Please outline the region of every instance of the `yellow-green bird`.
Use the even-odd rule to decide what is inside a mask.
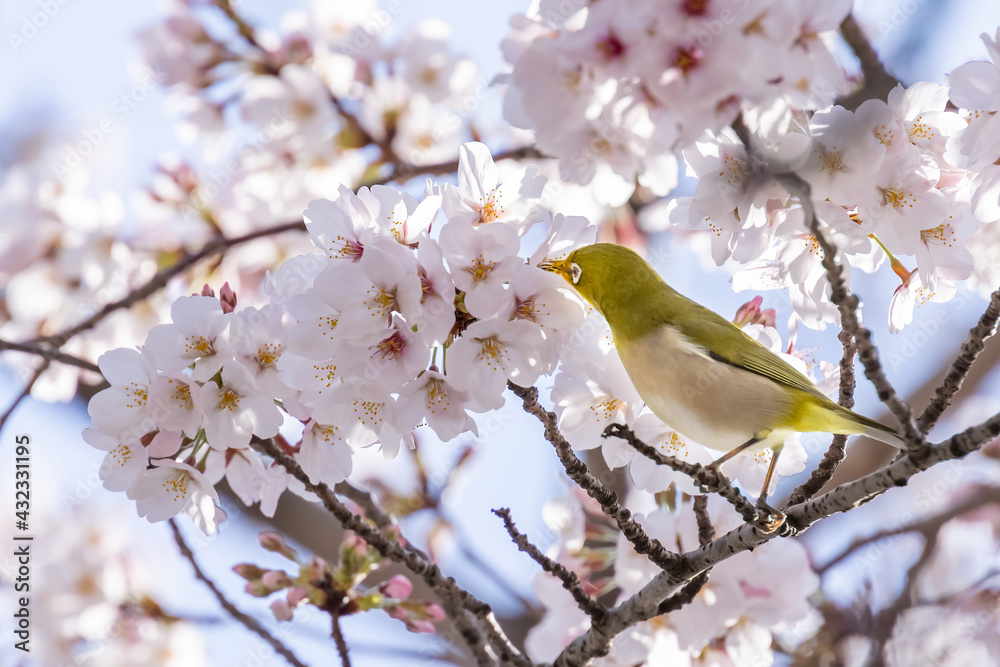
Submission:
[[[762,522],[766,529],[775,530],[784,520],[784,514],[766,505],[766,496],[784,440],[791,432],[826,432],[836,434],[862,434],[900,448],[904,444],[894,429],[842,407],[819,392],[808,378],[724,318],[676,292],[634,251],[614,244],[600,243],[578,248],[562,260],[550,262],[542,267],[562,275],[609,323],[619,355],[638,392],[654,414],[679,433],[715,450],[729,452],[713,463],[716,467],[743,451],[772,448],[773,455],[758,506],[771,515]]]

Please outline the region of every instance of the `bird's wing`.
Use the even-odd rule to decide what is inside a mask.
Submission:
[[[777,355],[744,333],[737,327],[712,311],[699,305],[699,314],[695,317],[685,319],[692,320],[682,325],[673,322],[688,338],[708,351],[709,355],[721,361],[768,378],[781,384],[813,394],[820,394],[811,381]]]

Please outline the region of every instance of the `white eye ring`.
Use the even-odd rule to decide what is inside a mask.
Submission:
[[[582,270],[580,266],[576,263],[572,263],[570,272],[573,284],[577,284],[579,281],[582,274]]]

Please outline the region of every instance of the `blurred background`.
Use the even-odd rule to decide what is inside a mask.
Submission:
[[[66,656],[89,657],[83,664],[140,664],[116,654],[116,639],[101,631],[120,614],[97,590],[131,591],[136,600],[154,600],[165,618],[183,619],[168,645],[185,645],[211,665],[280,665],[270,648],[227,616],[179,557],[167,526],[139,519],[125,495],[104,491],[97,472],[104,454],[84,444],[79,432],[89,425],[85,396],[73,398],[52,388],[60,402],[26,399],[0,433],[0,507],[13,507],[13,445],[15,434],[31,437],[33,563],[35,646],[30,657],[12,649],[8,621],[2,622],[1,664],[67,664]],[[163,20],[170,6],[123,2],[8,0],[0,8],[0,180],[30,162],[37,178],[56,180],[57,162],[110,117],[114,123],[68,180],[74,200],[60,193],[64,207],[94,208],[95,226],[118,225],[126,235],[150,214],[149,196],[165,153],[210,171],[241,138],[221,136],[216,147],[182,141],[177,111],[162,88],[149,85],[139,34]],[[387,468],[391,494],[410,510],[402,527],[419,546],[432,548],[446,572],[492,606],[518,642],[541,614],[531,586],[539,567],[517,551],[489,509],[508,505],[521,529],[543,549],[556,538],[542,520],[542,505],[566,491],[562,471],[535,422],[510,400],[504,410],[478,417],[481,435],[440,444],[429,434],[420,439],[417,452],[385,463],[377,452],[360,452],[354,479],[364,480]],[[302,499],[285,494],[272,520],[226,493],[222,502],[229,518],[217,535],[206,539],[183,517],[179,520],[201,566],[233,602],[285,640],[307,664],[325,664],[332,654],[326,621],[318,615],[289,624],[274,622],[265,600],[249,597],[231,567],[239,561],[278,566],[281,560],[257,547],[256,532],[278,529],[306,552],[335,557],[341,531],[329,517]],[[857,2],[856,15],[890,72],[907,84],[923,80],[942,82],[949,71],[967,61],[987,58],[979,34],[1000,26],[1000,4],[986,0]],[[987,301],[973,292],[945,304],[926,303],[902,334],[889,335],[886,312],[898,279],[887,269],[874,275],[856,274],[854,285],[893,384],[914,405],[921,407]],[[486,84],[506,67],[499,48],[512,15],[528,8],[521,2],[466,3],[455,0],[404,1],[380,37],[391,43],[421,21],[436,17],[451,27],[450,49],[471,59]],[[344,618],[355,665],[432,665],[451,661],[449,643],[440,637],[407,634],[398,622],[378,613]],[[693,253],[687,243],[662,232],[649,235],[650,256],[667,281],[678,290],[721,313],[731,313],[755,295],[731,291],[728,271]],[[900,511],[891,494],[850,515],[825,521],[802,538],[819,562],[840,551],[853,537],[890,522]],[[947,436],[1000,409],[1000,373],[994,371],[1000,352],[994,343],[969,381],[966,401],[941,422],[932,436]],[[531,137],[503,128],[500,90],[486,87],[472,115],[477,131],[494,151],[526,144]],[[283,16],[298,6],[243,0],[236,7],[250,25],[278,30]],[[799,331],[798,348],[811,348],[816,358],[836,363],[841,355],[835,332]],[[0,411],[17,399],[28,377],[9,354],[0,370]],[[857,478],[892,455],[874,446],[850,454],[837,479]],[[860,581],[854,569],[825,579],[827,594],[849,603]],[[38,224],[30,210],[14,207],[10,197],[0,202],[4,228]],[[856,408],[867,416],[885,418],[870,385],[859,379]],[[811,463],[800,477],[780,480],[779,497],[806,477],[827,443],[820,437],[806,441]],[[3,619],[13,606],[11,557],[0,557]],[[93,640],[74,647],[42,646],[71,626]],[[764,308],[776,308],[783,337],[791,306],[780,293],[764,293]],[[117,332],[115,344],[140,344],[146,331]],[[38,309],[51,302],[46,285],[38,283]],[[12,234],[0,235],[0,256],[10,250]],[[882,581],[887,591],[900,585],[899,576]],[[80,354],[95,362],[100,352],[87,349]]]

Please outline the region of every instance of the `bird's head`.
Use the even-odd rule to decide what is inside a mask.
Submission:
[[[582,247],[570,253],[566,258],[545,263],[540,267],[563,276],[575,289],[582,296],[603,314],[623,299],[629,301],[657,283],[661,282],[660,278],[645,260],[632,250],[615,244],[598,243]]]

